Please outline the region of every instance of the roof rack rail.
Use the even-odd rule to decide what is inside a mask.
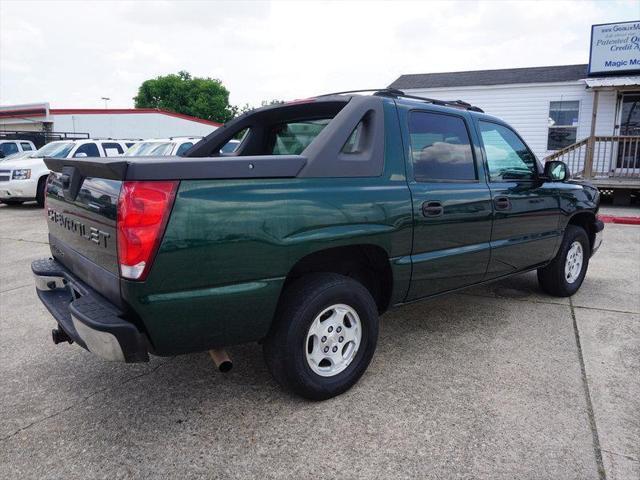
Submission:
[[[482,109],[461,100],[442,100],[408,94],[407,94],[400,90],[391,88],[383,88],[381,89],[364,89],[345,91],[319,95],[319,97],[356,93],[373,92],[377,96],[387,96],[395,98],[405,98],[423,101],[436,105],[453,107],[481,113],[485,113]]]

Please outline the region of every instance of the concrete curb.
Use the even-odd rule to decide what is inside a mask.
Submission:
[[[634,216],[628,217],[624,216],[604,215],[598,215],[599,219],[606,223],[611,223],[633,225],[640,225],[640,216]]]

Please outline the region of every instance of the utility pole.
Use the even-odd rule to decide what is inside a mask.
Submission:
[[[108,97],[101,97],[102,101],[103,99],[105,104],[105,109],[108,109],[108,101],[111,99]]]

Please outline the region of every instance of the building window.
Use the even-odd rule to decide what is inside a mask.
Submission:
[[[577,129],[579,112],[579,101],[550,101],[547,150],[558,150],[568,146],[576,142]]]

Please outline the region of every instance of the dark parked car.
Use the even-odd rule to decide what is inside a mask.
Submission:
[[[130,362],[147,361],[149,353],[162,356],[214,349],[216,355],[226,346],[247,342],[262,341],[266,361],[277,382],[310,399],[326,399],[349,389],[365,371],[376,349],[379,315],[395,306],[535,269],[543,290],[554,296],[571,296],[582,285],[590,259],[601,243],[602,223],[596,217],[600,196],[593,186],[570,180],[565,164],[550,161],[543,169],[519,135],[509,125],[465,103],[411,98],[396,90],[381,90],[372,95],[336,94],[258,109],[236,118],[192,147],[179,160],[174,157],[58,159],[45,160],[52,173],[46,199],[52,258],[33,263],[38,295],[59,324],[54,341],[72,341],[106,359]],[[220,149],[243,132],[242,141],[232,153],[223,154]]]

